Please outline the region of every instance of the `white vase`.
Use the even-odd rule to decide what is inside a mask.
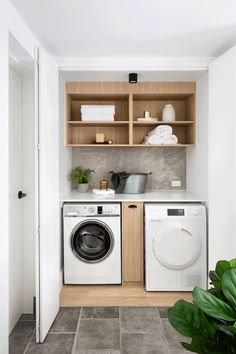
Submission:
[[[89,184],[87,183],[80,183],[82,184],[78,184],[78,189],[77,187],[78,192],[83,193],[84,193],[88,192],[89,186]]]
[[[175,121],[175,110],[173,106],[171,105],[173,104],[166,104],[162,112],[162,121],[167,122],[171,122]]]

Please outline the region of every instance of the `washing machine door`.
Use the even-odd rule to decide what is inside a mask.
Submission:
[[[73,230],[71,236],[71,247],[74,254],[81,260],[88,262],[98,262],[108,257],[112,250],[114,245],[114,237],[112,232],[110,228],[104,222],[97,220],[85,220],[77,225]]]
[[[153,251],[157,260],[164,266],[171,269],[177,270],[181,269],[185,269],[192,265],[196,261],[199,256],[201,248],[201,243],[199,238],[192,228],[181,223],[171,223],[165,225],[159,229],[155,236],[153,240]]]

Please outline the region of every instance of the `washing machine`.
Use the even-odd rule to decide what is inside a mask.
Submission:
[[[72,204],[69,203],[64,205],[63,209],[64,229],[64,284],[121,284],[121,234],[120,203],[109,203],[99,204],[95,203],[85,204]]]
[[[147,291],[191,291],[196,286],[206,289],[207,285],[207,244],[206,221],[206,212],[205,207],[201,204],[153,204],[145,203],[145,282]]]

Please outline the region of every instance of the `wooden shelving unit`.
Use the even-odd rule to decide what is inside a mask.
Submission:
[[[147,147],[191,147],[195,145],[195,98],[196,88],[194,82],[188,82],[140,83],[133,85],[126,83],[96,83],[68,82],[66,85],[66,106],[65,129],[65,145],[75,147]],[[87,122],[81,120],[81,116],[80,109],[82,104],[114,104],[116,109],[115,122]],[[172,126],[174,134],[178,137],[179,143],[175,145],[144,145],[143,141],[148,132],[161,124],[167,124]],[[174,106],[176,114],[176,121],[172,123],[166,123],[161,121],[144,123],[136,121],[138,117],[142,117],[145,110],[150,111],[152,116],[161,118],[162,111],[164,106],[170,103]],[[96,133],[104,133],[106,140],[113,139],[113,145],[99,144],[90,144],[95,138]]]

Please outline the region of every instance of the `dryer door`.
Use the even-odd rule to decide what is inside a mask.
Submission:
[[[106,224],[101,221],[97,220],[87,220],[80,223],[76,226],[72,232],[71,237],[71,246],[74,253],[78,258],[86,262],[98,262],[105,259],[111,252],[113,248],[114,244],[114,237],[112,232],[110,228]]]
[[[181,269],[187,268],[193,264],[199,256],[201,248],[201,243],[199,238],[197,234],[188,226],[184,225],[180,223],[173,223],[167,224],[159,229],[153,240],[153,251],[158,261],[164,266],[168,268],[176,270]]]

